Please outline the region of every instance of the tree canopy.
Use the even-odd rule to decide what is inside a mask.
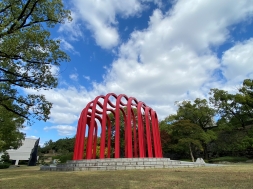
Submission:
[[[171,140],[172,146],[172,148],[176,150],[177,151],[188,151],[190,155],[193,162],[194,162],[194,158],[193,151],[196,149],[203,151],[204,147],[203,149],[202,143],[203,141],[206,142],[208,141],[208,137],[207,135],[199,125],[193,123],[189,120],[180,120],[173,123],[170,128],[171,132],[172,142]]]
[[[56,24],[60,24],[67,20],[71,21],[70,11],[64,9],[64,6],[61,0],[2,0],[0,3],[0,84],[0,107],[28,120],[32,117],[36,119],[45,121],[49,118],[50,110],[52,104],[46,100],[44,96],[39,94],[27,94],[23,89],[30,89],[37,90],[44,89],[44,90],[53,88],[57,86],[57,77],[53,71],[62,61],[69,61],[67,54],[60,49],[60,40],[54,39],[51,38],[49,29],[54,27]],[[9,101],[12,101],[12,106],[9,106]]]
[[[209,102],[205,99],[200,99],[198,98],[193,101],[188,101],[176,102],[177,107],[177,113],[170,115],[160,122],[160,127],[161,133],[165,133],[163,141],[163,151],[171,155],[178,154],[179,151],[183,151],[183,156],[189,154],[184,152],[192,152],[192,157],[194,156],[194,152],[200,156],[203,156],[207,159],[212,156],[220,156],[229,155],[234,156],[243,154],[248,157],[253,158],[253,79],[245,79],[242,84],[234,94],[218,88],[210,89],[210,95]],[[196,135],[188,134],[189,129]],[[188,149],[192,146],[192,150]]]
[[[228,91],[222,90],[216,88],[210,90],[211,98],[210,96],[210,101],[214,106],[217,110],[217,111],[220,115],[220,117],[222,117],[233,122],[233,125],[236,125],[245,128],[245,127],[248,123],[248,122],[252,121],[253,115],[253,80],[249,79],[245,79],[241,88],[239,88],[237,93],[235,94],[228,93]]]
[[[194,102],[188,101],[176,102],[176,104],[178,107],[177,113],[175,114],[170,115],[167,119],[167,121],[184,120],[189,120],[193,123],[199,125],[201,128],[206,130],[207,129],[215,125],[213,118],[215,115],[215,110],[210,107],[209,107],[208,103],[206,99],[202,99],[198,98],[193,101]]]
[[[11,112],[0,106],[0,151],[4,151],[11,148],[17,149],[21,144],[23,139],[24,139],[25,135],[18,129],[22,129],[23,126],[22,125],[25,119]],[[10,106],[12,105],[10,101],[7,103],[9,103],[8,106]]]

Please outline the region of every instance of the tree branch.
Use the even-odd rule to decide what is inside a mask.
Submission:
[[[21,114],[18,112],[14,110],[3,104],[0,104],[2,107],[3,107],[7,110],[17,115],[26,119],[29,119],[29,117]]]
[[[30,4],[31,0],[28,0],[26,3],[19,16],[17,19],[17,21],[21,20],[25,13],[26,9],[27,9],[29,4]],[[7,34],[13,33],[11,32],[13,31],[15,26],[16,26],[16,22],[14,22],[11,26],[9,30],[7,32]]]
[[[7,6],[1,10],[0,9],[0,13],[2,13],[7,10],[7,9],[11,7],[11,5],[9,5]]]

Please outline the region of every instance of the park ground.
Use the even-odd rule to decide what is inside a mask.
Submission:
[[[92,188],[102,189],[109,188],[114,188],[118,189],[123,188],[139,188],[143,189],[160,188],[180,188],[184,189],[192,188],[196,189],[203,188],[209,188],[216,189],[214,188],[241,189],[246,188],[248,189],[253,188],[253,164],[235,164],[231,165],[214,167],[186,168],[153,169],[143,170],[108,171],[70,172],[51,172],[39,171],[39,167],[27,167],[27,166],[4,169],[0,169],[0,189],[7,189],[11,188],[18,189],[26,188],[33,189],[38,189],[43,188],[43,189],[73,188],[77,189]]]

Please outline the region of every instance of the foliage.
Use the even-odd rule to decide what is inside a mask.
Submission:
[[[7,163],[12,163],[10,161],[10,157],[8,153],[8,152],[5,151],[3,155],[1,156],[0,161],[0,162]]]
[[[198,98],[193,101],[194,102],[188,101],[176,102],[176,104],[178,107],[177,113],[173,115],[170,115],[167,119],[168,122],[172,122],[178,120],[189,120],[193,123],[199,125],[202,129],[206,130],[211,127],[215,126],[215,124],[213,120],[213,118],[215,114],[215,110],[210,107],[209,107],[208,103],[206,99],[202,99]]]
[[[55,152],[64,154],[69,152],[73,152],[74,151],[74,147],[75,137],[71,138],[65,137],[67,138],[61,139],[60,139],[54,142],[51,140],[48,141],[44,143],[44,146],[39,149],[39,152],[42,153],[47,153],[51,150],[55,150]]]
[[[221,118],[217,123],[218,127],[214,131],[216,132],[217,136],[217,140],[214,141],[210,147],[211,147],[213,152],[214,150],[216,154],[225,155],[237,156],[238,155],[249,148],[253,148],[253,128],[252,126],[248,126],[244,129],[239,128],[230,121],[225,119],[226,118]]]
[[[238,89],[237,93],[233,94],[227,91],[218,89],[210,89],[210,95],[211,93],[210,101],[217,111],[219,115],[220,119],[217,123],[219,128],[216,132],[218,135],[218,140],[214,144],[217,152],[221,153],[225,152],[231,155],[237,155],[239,152],[253,147],[253,130],[252,126],[253,120],[253,87],[253,79],[245,79],[242,86]]]
[[[227,156],[223,157],[215,158],[209,160],[210,163],[221,162],[225,161],[230,162],[244,162],[248,160],[248,158],[244,157],[234,157]]]
[[[0,52],[0,107],[4,108],[9,111],[17,115],[26,119],[31,123],[31,116],[36,119],[46,121],[49,117],[50,109],[53,105],[47,101],[43,95],[34,94],[25,95],[22,90],[30,89],[28,90],[50,89],[56,87],[57,83],[57,78],[53,70],[59,66],[60,62],[69,60],[69,57],[64,52],[60,50],[60,40],[50,38],[49,28],[53,28],[57,24],[62,23],[66,20],[71,20],[70,15],[70,11],[64,9],[62,0],[4,0],[0,2],[0,37],[1,41]],[[11,107],[9,101],[13,101]]]
[[[203,142],[208,142],[208,138],[207,134],[203,131],[201,127],[193,123],[192,124],[190,120],[181,120],[174,122],[171,126],[171,135],[172,139],[171,144],[172,142],[172,148],[177,151],[188,151],[191,157],[194,163],[194,159],[193,150],[199,150],[203,151],[202,141]]]
[[[199,126],[200,128],[201,133],[205,131],[205,133],[200,141],[202,144],[201,143],[201,148],[198,148],[199,150],[203,148],[202,152],[203,151],[205,158],[207,158],[207,144],[212,141],[216,139],[216,134],[211,129],[216,126],[216,122],[215,124],[213,117],[215,116],[215,111],[213,108],[209,107],[208,103],[206,99],[202,99],[198,98],[193,101],[194,102],[189,101],[175,102],[178,107],[177,113],[175,114],[170,115],[164,120],[160,122],[160,129],[166,131],[167,131],[173,138],[176,133],[172,134],[170,130],[170,125],[176,123],[178,124],[178,122],[183,121],[182,124],[186,120],[187,120],[191,123]],[[169,151],[170,145],[167,145],[168,149],[166,150]]]
[[[172,138],[171,135],[172,134],[170,134],[164,130],[162,130],[161,129],[160,134],[162,149],[163,153],[166,153],[170,151],[170,147],[171,139]]]
[[[0,169],[6,169],[10,167],[10,164],[8,163],[0,163]]]
[[[217,110],[220,115],[220,117],[222,117],[230,121],[234,125],[238,127],[242,127],[245,128],[249,121],[253,121],[252,119],[253,117],[253,85],[253,80],[247,79],[245,79],[242,87],[238,89],[238,93],[234,94],[232,94],[228,93],[228,91],[217,89],[212,89],[210,90],[211,98],[210,96],[210,101],[214,106]]]
[[[11,112],[0,106],[0,151],[4,151],[11,148],[17,149],[22,144],[22,140],[24,140],[25,134],[19,131],[21,130],[18,130],[23,128],[23,126],[22,125],[25,119]],[[9,106],[12,106],[11,102],[9,100]]]
[[[60,163],[66,163],[68,159],[69,160],[72,160],[73,158],[73,153],[68,153],[66,154],[54,156],[53,155],[52,159],[59,159]]]
[[[248,110],[253,108],[253,79],[246,79],[243,81],[243,85],[239,90],[239,91],[243,97],[243,99],[242,104],[247,106],[251,108],[248,108]],[[250,115],[252,115],[251,113]]]

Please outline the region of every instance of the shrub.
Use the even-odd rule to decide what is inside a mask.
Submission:
[[[5,151],[1,157],[0,158],[0,162],[9,163],[11,163],[9,154],[7,154],[9,153]]]
[[[53,156],[52,159],[60,159],[58,160],[62,163],[66,163],[67,160],[72,160],[73,158],[73,153],[68,153],[68,154]]]
[[[10,164],[6,163],[0,163],[0,169],[5,169],[10,167]]]
[[[215,158],[208,161],[211,163],[220,162],[224,161],[236,163],[237,162],[244,162],[249,159],[245,157],[234,157],[226,156],[224,157]]]

